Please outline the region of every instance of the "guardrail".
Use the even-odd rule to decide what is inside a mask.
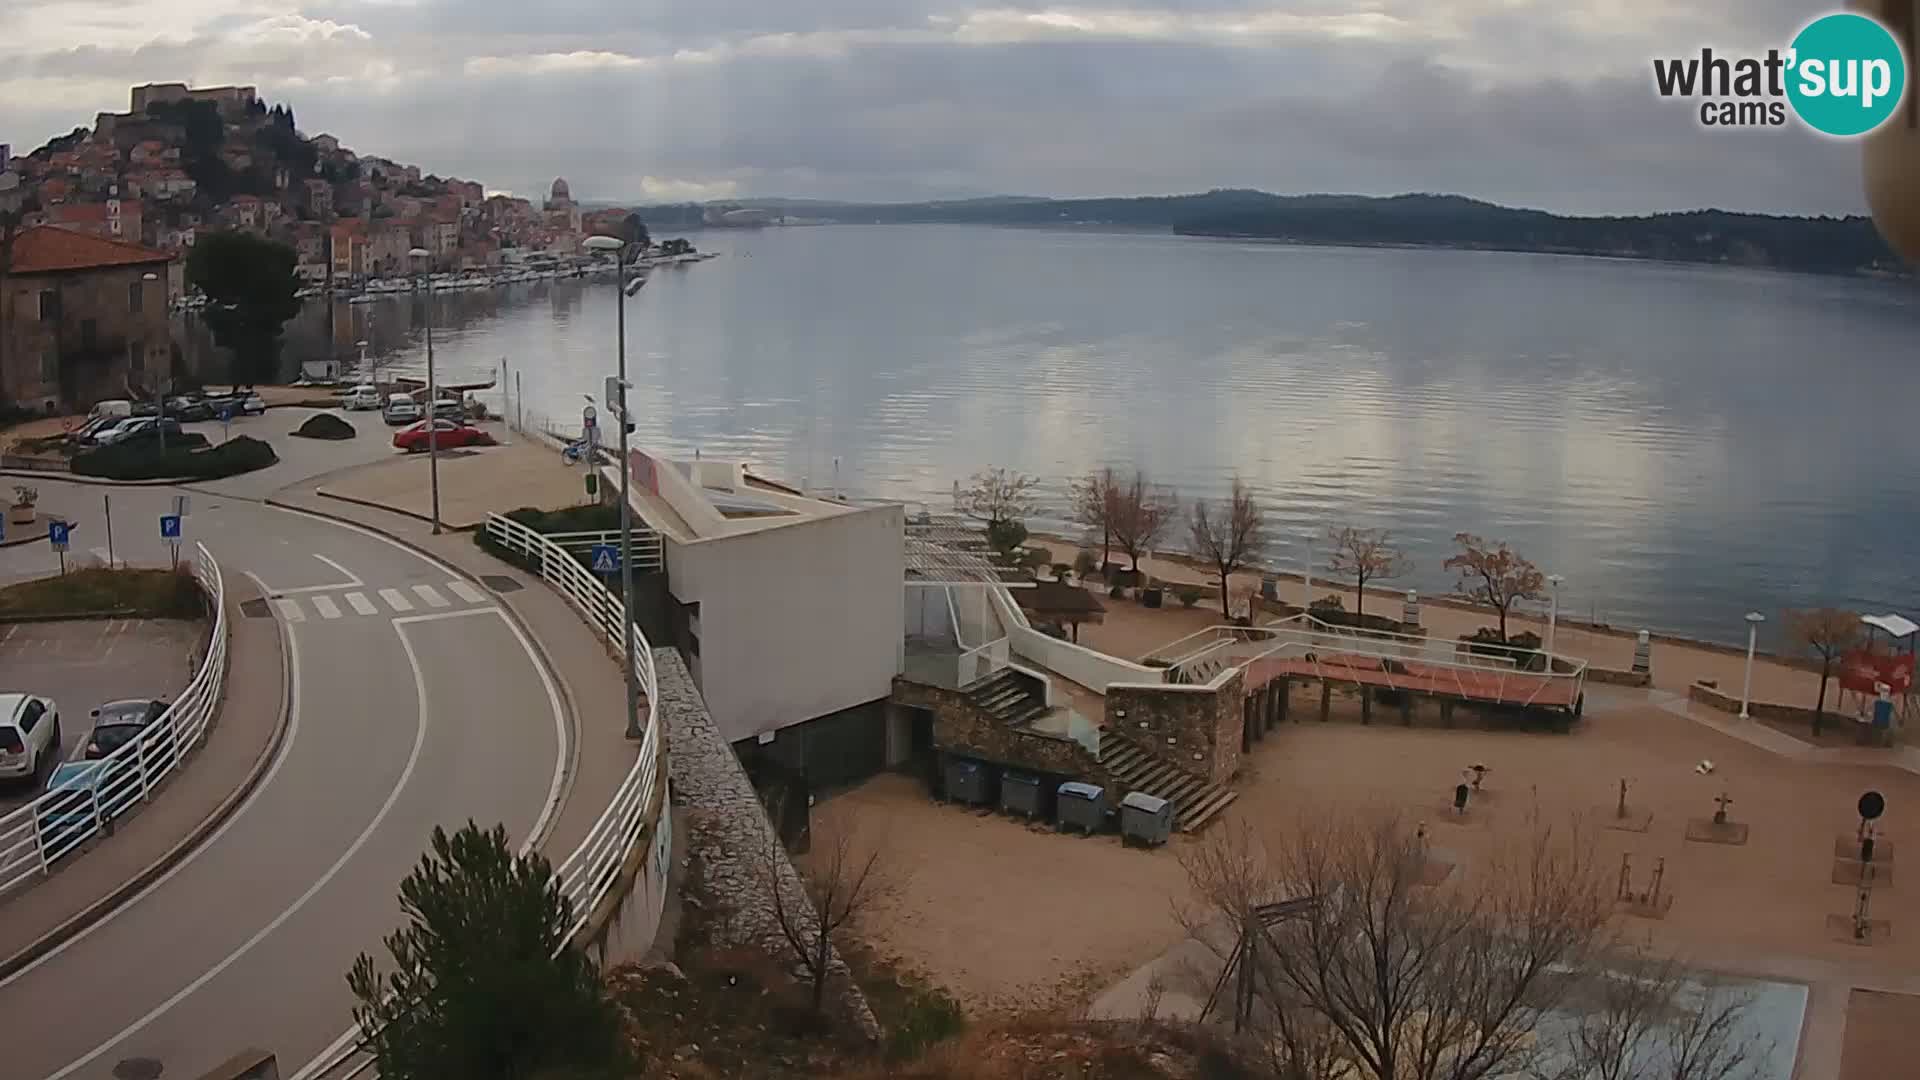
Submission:
[[[567,936],[570,943],[611,892],[626,861],[647,825],[663,825],[659,815],[649,815],[659,777],[661,730],[656,707],[657,682],[650,646],[640,629],[628,622],[627,648],[631,648],[643,697],[641,719],[645,732],[637,760],[583,840],[558,866],[555,876],[560,891],[570,902],[575,916]],[[484,527],[491,540],[536,566],[543,579],[560,592],[617,652],[624,613],[620,602],[564,548],[545,535],[498,514],[489,514]],[[306,1080],[349,1080],[369,1074],[375,1062],[356,1043],[357,1028],[352,1028],[334,1045],[342,1048],[324,1055],[295,1075]]]
[[[635,529],[631,541],[635,571],[657,571],[662,568],[664,556],[663,540],[659,533],[643,526]],[[588,555],[594,546],[603,544],[618,547],[620,536],[618,530],[608,531],[584,531],[544,534],[547,539],[571,554]]]
[[[204,545],[197,544],[193,572],[209,598],[214,613],[212,634],[205,659],[178,698],[137,737],[100,759],[84,784],[48,792],[0,819],[0,894],[46,874],[59,859],[72,853],[95,836],[110,832],[114,821],[151,795],[156,786],[199,745],[220,699],[228,657],[228,633],[222,572]]]

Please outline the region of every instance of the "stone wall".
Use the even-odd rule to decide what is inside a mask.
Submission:
[[[775,880],[788,909],[817,926],[817,920],[799,876],[778,841],[758,796],[729,744],[722,738],[677,651],[663,648],[653,650],[659,698],[655,706],[666,719],[672,793],[688,824],[683,852],[697,858],[710,893],[732,904],[731,918],[720,921],[729,944],[755,947],[783,960],[792,960],[792,952],[773,915],[773,895],[767,872],[770,856]],[[871,1040],[879,1039],[880,1030],[866,1001],[837,951],[829,965],[827,1003],[837,1020]]]
[[[1587,679],[1592,682],[1606,684],[1645,688],[1651,685],[1651,673],[1624,671],[1589,666],[1586,673]]]
[[[1106,785],[1107,778],[1098,761],[1083,746],[1069,738],[1015,729],[977,707],[964,692],[942,689],[896,677],[892,701],[897,704],[922,709],[933,715],[933,744],[939,750],[1015,768],[1084,779]]]
[[[1814,714],[1814,709],[1762,702],[1755,700],[1749,702],[1748,710],[1750,717],[1811,724]],[[1720,711],[1736,715],[1740,712],[1740,700],[1739,696],[1722,693],[1716,688],[1697,682],[1689,686],[1688,696],[1690,700]],[[1840,718],[1830,709],[1825,716],[1830,721]],[[1834,699],[1830,692],[1829,701]]]
[[[1160,757],[1214,783],[1225,783],[1238,772],[1245,721],[1244,672],[1236,670],[1206,686],[1123,684],[1109,685],[1105,701],[1107,726],[1123,732]]]

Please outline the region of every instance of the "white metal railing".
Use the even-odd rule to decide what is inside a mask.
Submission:
[[[997,671],[1008,666],[1010,660],[1008,639],[1004,636],[979,646],[964,650],[959,654],[957,664],[959,687],[964,687]]]
[[[1171,664],[1171,682],[1204,682],[1226,668],[1246,668],[1255,673],[1261,660],[1309,664],[1314,677],[1375,682],[1390,689],[1437,690],[1475,699],[1492,699],[1525,706],[1543,698],[1556,704],[1564,688],[1568,706],[1579,700],[1587,667],[1586,661],[1560,657],[1548,658],[1541,671],[1523,670],[1513,657],[1473,653],[1469,644],[1380,631],[1358,631],[1302,615],[1262,627],[1212,627],[1163,646],[1155,655]],[[1356,680],[1354,672],[1368,673]]]
[[[636,571],[656,571],[662,568],[664,555],[663,540],[659,533],[643,526],[635,529],[630,542]],[[620,535],[617,530],[606,531],[584,531],[541,534],[572,555],[587,555],[595,545],[605,544],[618,547]]]
[[[48,873],[54,862],[74,852],[95,836],[111,831],[113,823],[151,795],[156,786],[200,744],[220,697],[228,660],[228,630],[221,570],[203,545],[198,544],[192,570],[213,607],[213,625],[204,661],[172,704],[136,737],[99,760],[86,785],[51,791],[0,818],[0,893]]]
[[[564,548],[546,536],[502,515],[489,514],[485,526],[489,539],[536,564],[543,579],[562,593],[620,655],[621,627],[626,626],[625,648],[630,650],[645,700],[642,705],[644,735],[636,762],[580,845],[556,869],[561,892],[573,903],[575,922],[568,936],[578,932],[597,905],[606,897],[640,834],[651,821],[648,812],[658,780],[660,726],[657,720],[657,683],[651,648],[644,635],[625,615],[620,600]]]

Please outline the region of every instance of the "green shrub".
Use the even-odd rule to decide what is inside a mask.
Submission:
[[[1201,589],[1192,585],[1183,585],[1175,589],[1175,594],[1184,606],[1188,608],[1194,607],[1204,594]]]
[[[357,436],[357,431],[352,424],[337,416],[330,413],[316,413],[290,434],[299,437],[330,440],[342,440],[351,439]]]
[[[109,569],[102,567],[76,570],[65,574],[19,583],[0,590],[0,614],[25,616],[124,611],[133,611],[149,617],[174,618],[199,618],[205,614],[203,594],[190,572],[161,569]]]
[[[164,454],[153,444],[101,447],[73,458],[72,469],[75,474],[118,480],[182,479],[191,480],[208,480],[224,478],[269,467],[280,460],[268,443],[246,436],[239,436],[217,446],[201,449],[186,447],[177,448],[171,441]]]
[[[1308,611],[1316,613],[1326,611],[1345,612],[1344,599],[1336,594],[1327,594],[1311,602]]]
[[[1081,549],[1076,555],[1072,567],[1077,576],[1084,579],[1092,575],[1099,568],[1099,561],[1094,552],[1089,549]]]

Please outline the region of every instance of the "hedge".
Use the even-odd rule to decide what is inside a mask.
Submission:
[[[357,431],[354,426],[341,418],[330,413],[317,413],[290,434],[294,436],[317,439],[332,440],[344,440],[356,437]]]
[[[75,474],[118,480],[185,479],[196,480],[220,479],[276,465],[279,459],[269,444],[247,436],[240,436],[208,449],[174,448],[171,444],[163,454],[156,445],[107,446],[78,455],[73,459],[72,470]]]
[[[174,618],[198,618],[207,614],[202,592],[191,573],[185,570],[89,568],[0,588],[0,616],[25,617],[132,611],[147,617]]]

